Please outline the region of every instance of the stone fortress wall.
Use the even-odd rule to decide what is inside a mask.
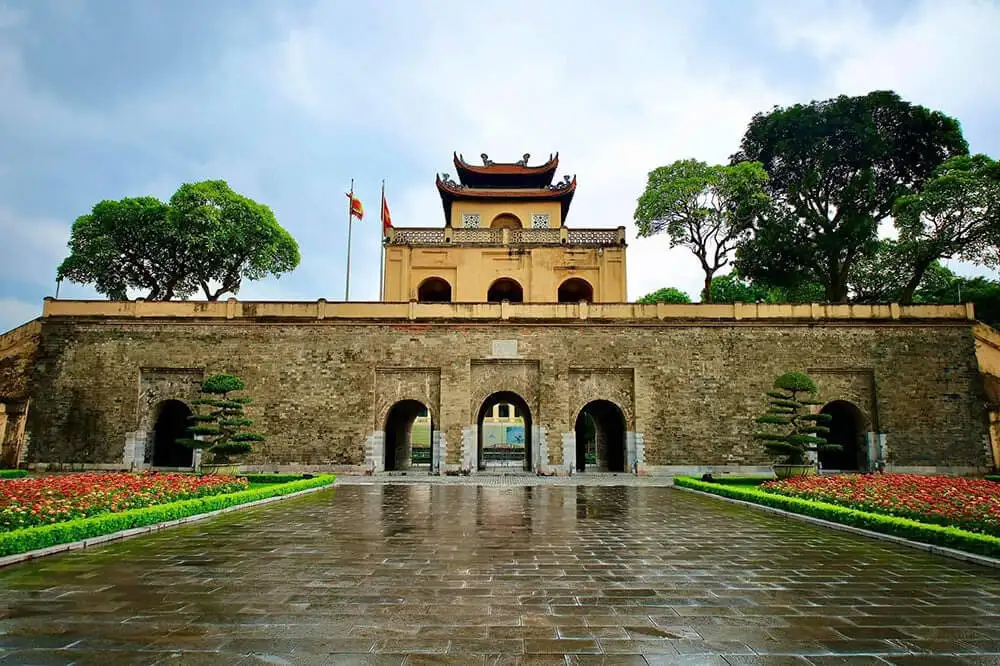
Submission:
[[[706,469],[749,470],[768,464],[759,445],[749,437],[776,374],[804,370],[817,379],[823,400],[844,400],[858,408],[865,432],[884,434],[882,452],[890,470],[982,472],[992,466],[986,401],[977,358],[972,306],[571,303],[480,303],[174,302],[48,301],[40,322],[30,381],[28,463],[71,463],[131,467],[150,461],[151,431],[157,405],[168,399],[191,401],[203,376],[227,371],[243,377],[255,402],[248,411],[267,440],[248,462],[266,468],[378,471],[384,468],[387,417],[398,402],[415,399],[429,408],[434,426],[435,460],[441,472],[476,468],[477,413],[490,396],[502,390],[523,399],[530,413],[532,468],[543,473],[568,473],[574,464],[574,423],[584,404],[603,399],[618,407],[625,421],[628,471],[643,473],[695,472]]]

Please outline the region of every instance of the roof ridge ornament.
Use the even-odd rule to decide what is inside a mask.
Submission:
[[[569,175],[564,175],[562,181],[549,185],[547,189],[552,190],[561,190],[569,188],[572,184],[571,180],[576,180],[574,175],[572,179]]]
[[[485,153],[481,153],[481,158],[485,167],[494,166],[496,163],[488,158],[488,154],[484,152]]]
[[[530,157],[530,153],[524,153],[521,160],[515,163],[515,164],[519,166],[526,167],[528,161]]]
[[[464,189],[465,185],[456,182],[452,180],[450,174],[446,173],[440,174],[440,181],[447,187],[455,189]]]

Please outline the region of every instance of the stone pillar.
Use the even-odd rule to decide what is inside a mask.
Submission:
[[[385,437],[384,431],[375,431],[367,437],[365,444],[365,467],[371,473],[385,471],[384,455]]]
[[[463,427],[462,432],[461,459],[460,469],[472,472],[478,470],[477,450],[478,446],[478,426],[473,425]]]
[[[432,434],[432,458],[431,473],[436,474],[441,474],[442,468],[446,465],[447,451],[447,442],[446,433],[434,430]]]
[[[576,435],[575,431],[562,433],[563,464],[567,474],[571,475],[575,473],[577,464],[576,457]]]
[[[122,465],[131,470],[143,467],[146,462],[147,439],[148,435],[146,431],[132,431],[126,433],[125,442],[122,457]]]
[[[534,450],[532,471],[539,472],[537,471],[548,472],[549,460],[547,440],[547,429],[539,426],[532,426],[532,441]]]
[[[626,432],[626,469],[637,474],[641,473],[645,464],[644,455],[644,437],[642,433],[632,432]]]

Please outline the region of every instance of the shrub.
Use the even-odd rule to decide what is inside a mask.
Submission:
[[[28,476],[28,472],[26,470],[12,469],[0,469],[0,479],[14,479],[23,478]]]
[[[789,372],[777,377],[774,383],[774,389],[766,394],[770,399],[767,412],[756,419],[757,423],[771,426],[779,432],[754,432],[754,438],[763,442],[766,451],[778,457],[778,462],[795,465],[805,464],[807,451],[839,451],[842,446],[827,443],[825,437],[830,431],[826,425],[832,418],[826,414],[812,414],[807,411],[811,405],[823,404],[816,398],[817,387],[808,375],[798,372]]]
[[[254,423],[244,415],[244,407],[252,402],[249,397],[229,397],[230,393],[245,390],[244,381],[232,375],[218,374],[205,378],[201,388],[202,397],[192,401],[196,409],[204,408],[208,409],[188,417],[191,424],[187,429],[188,437],[176,440],[179,444],[211,453],[213,463],[229,463],[232,457],[250,453],[253,448],[252,442],[264,441],[263,435],[243,430]]]

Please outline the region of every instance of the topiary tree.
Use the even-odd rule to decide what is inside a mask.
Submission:
[[[808,414],[808,406],[822,404],[817,398],[818,389],[810,376],[800,372],[789,372],[777,377],[774,383],[774,390],[767,392],[769,407],[766,413],[756,419],[757,423],[778,426],[781,432],[764,432],[754,433],[754,438],[763,441],[765,449],[770,453],[779,456],[779,461],[785,464],[798,465],[806,464],[806,452],[840,451],[841,445],[827,443],[825,437],[829,432],[827,425],[832,417],[827,414]]]
[[[251,453],[253,442],[265,440],[263,435],[243,430],[254,423],[244,415],[244,407],[253,401],[248,397],[229,397],[230,393],[244,390],[246,384],[240,379],[230,374],[217,374],[205,379],[201,387],[202,397],[191,401],[198,412],[189,418],[192,424],[187,429],[189,437],[178,439],[177,443],[195,449],[201,449],[212,454],[212,463],[229,463],[231,457]]]

